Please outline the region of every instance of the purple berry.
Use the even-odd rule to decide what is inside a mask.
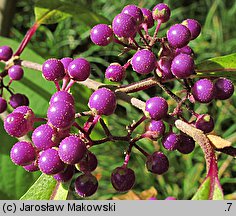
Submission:
[[[187,45],[181,48],[178,48],[175,50],[175,54],[176,56],[182,53],[184,54],[193,55],[193,51],[190,46]]]
[[[42,150],[44,150],[57,146],[57,134],[56,130],[51,127],[51,126],[47,124],[42,124],[44,125],[41,125],[34,130],[32,136],[32,140],[37,149],[41,151]]]
[[[141,8],[141,10],[143,14],[144,20],[143,19],[143,24],[146,24],[147,28],[148,29],[152,28],[154,25],[154,21],[152,15],[152,13],[149,9],[145,8]]]
[[[205,133],[210,133],[214,128],[214,121],[212,117],[210,115],[206,114],[201,114],[203,115],[200,115],[197,119],[195,123],[196,128],[200,129],[201,130]]]
[[[200,23],[196,20],[192,19],[187,19],[183,21],[182,24],[186,26],[190,31],[191,35],[191,40],[193,40],[198,37],[201,31],[201,27]]]
[[[24,72],[21,66],[17,65],[14,65],[10,67],[8,71],[8,76],[9,74],[10,79],[15,80],[19,80],[23,78],[23,76]]]
[[[27,165],[31,163],[35,160],[36,156],[36,153],[34,148],[31,144],[31,143],[24,141],[19,141],[21,142],[17,142],[12,148],[10,154],[11,160],[17,165],[23,166]]]
[[[58,151],[55,149],[48,149],[42,152],[41,152],[38,160],[38,164],[40,171],[48,175],[53,175],[61,172],[65,169],[65,165],[60,159],[59,154],[58,156]]]
[[[0,97],[0,113],[4,113],[2,112],[6,111],[7,107],[7,102],[4,98]]]
[[[80,171],[83,172],[91,172],[95,170],[97,166],[98,162],[96,156],[92,153],[88,151],[87,153],[82,159],[79,163],[78,166]]]
[[[109,115],[113,114],[116,108],[116,97],[114,92],[109,89],[105,88],[101,88],[97,90],[90,96],[88,106],[89,104],[90,109],[94,110],[98,115]]]
[[[75,110],[73,105],[69,103],[65,102],[59,101],[50,105],[50,106],[47,112],[48,121],[55,127],[58,128],[63,128],[65,129],[69,127],[73,124],[75,116]]]
[[[87,197],[93,195],[97,190],[98,186],[98,182],[96,178],[96,177],[89,173],[87,173],[80,175],[75,181],[75,190],[79,196],[83,197]]]
[[[29,101],[27,97],[27,96],[24,95],[24,94],[16,93],[18,94],[13,94],[10,98],[9,104],[14,108],[16,108],[20,106],[27,106],[29,105]]]
[[[22,167],[28,172],[34,172],[39,170],[38,163],[37,161],[34,161],[32,162],[28,165]]]
[[[152,52],[147,49],[143,49],[138,51],[133,55],[131,62],[131,66],[132,65],[134,71],[141,74],[147,74],[151,72],[155,69],[156,63],[156,57],[153,52]]]
[[[149,171],[153,173],[158,174],[160,175],[164,173],[168,170],[169,166],[169,162],[167,157],[161,152],[155,152],[151,155],[150,155],[147,157],[146,166]]]
[[[197,81],[192,88],[192,94],[195,100],[201,103],[207,103],[211,102],[214,97],[215,93],[215,90],[214,85],[211,80],[207,79],[201,79]]]
[[[171,70],[174,75],[178,78],[186,78],[193,74],[194,72],[194,61],[190,55],[184,54],[182,53],[178,55],[173,59],[171,66]]]
[[[106,69],[105,76],[105,77],[111,81],[115,82],[119,82],[123,80],[125,77],[126,73],[124,67],[122,66],[118,63],[113,63]]]
[[[225,100],[229,98],[233,95],[234,91],[234,86],[231,80],[224,78],[220,78],[218,79],[217,79],[214,85],[215,87],[215,97],[216,99]]]
[[[8,134],[14,137],[21,137],[27,134],[29,130],[28,125],[27,119],[26,119],[22,113],[15,113],[13,112],[6,117],[4,121],[4,128]]]
[[[177,148],[178,151],[183,154],[188,154],[192,152],[194,150],[195,146],[195,142],[192,137],[189,136],[185,134],[180,134],[179,137],[179,144]]]
[[[154,7],[152,11],[152,15],[154,20],[159,20],[163,23],[167,22],[169,20],[171,12],[169,7],[167,7],[169,6],[163,3],[160,3],[158,4]]]
[[[53,58],[45,61],[42,67],[42,72],[45,79],[49,81],[58,81],[63,79],[66,74],[65,75],[65,70],[63,65],[61,61],[57,59]]]
[[[111,182],[114,188],[119,192],[125,192],[131,189],[133,186],[135,182],[135,174],[133,170],[129,168],[125,167],[118,167],[112,172],[111,177]]]
[[[168,109],[168,105],[165,99],[161,97],[154,97],[152,98],[151,98],[146,101],[146,105],[145,109],[147,113],[147,115],[149,115],[151,119],[155,120],[159,120],[163,118],[167,115]]]
[[[13,51],[9,46],[1,46],[0,49],[0,61],[3,60],[3,61],[7,61],[12,57]]]
[[[165,126],[162,120],[157,120],[159,121],[153,120],[152,119],[147,129],[146,134],[148,133],[149,134],[149,138],[153,139],[154,140],[158,139],[160,137],[164,134],[165,130]]]
[[[71,104],[74,105],[74,98],[71,94],[66,91],[59,91],[55,93],[54,93],[51,98],[50,101],[50,105],[51,105],[56,102],[66,102]]]
[[[86,59],[82,58],[77,58],[70,63],[68,67],[68,73],[71,79],[78,81],[84,81],[89,77],[91,69],[90,64]]]
[[[60,60],[64,67],[64,69],[67,73],[68,70],[68,68],[69,64],[73,61],[73,59],[69,57],[64,57],[66,58],[63,58]]]
[[[188,28],[185,26],[181,24],[176,24],[172,26],[171,26],[167,33],[167,39],[170,45],[171,46],[175,48],[181,48],[187,45],[189,42],[191,38],[191,34]]]
[[[91,31],[90,33],[90,37],[93,43],[100,46],[106,46],[112,41],[113,37],[113,30],[108,25],[104,24],[99,24],[95,26],[94,26]]]
[[[172,59],[167,57],[162,57],[159,62],[159,64],[161,71],[157,71],[158,75],[164,80],[168,80],[174,78],[174,76],[171,71],[171,67]]]
[[[135,5],[128,5],[124,7],[122,11],[122,13],[128,14],[129,15],[134,18],[137,24],[140,24],[143,20],[143,14],[140,8]]]
[[[129,14],[121,13],[120,13],[113,19],[112,26],[113,32],[119,37],[129,38],[134,36],[137,30],[136,23],[135,19],[131,16]]]
[[[65,171],[57,174],[53,176],[56,181],[61,182],[68,182],[73,177],[74,173],[74,166],[68,165]]]
[[[178,200],[174,197],[170,196],[171,197],[168,197],[164,200]]]
[[[162,144],[164,148],[170,151],[176,150],[178,147],[180,140],[179,135],[176,134],[172,132],[168,133],[163,137]]]

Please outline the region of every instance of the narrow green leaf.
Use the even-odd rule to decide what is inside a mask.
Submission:
[[[207,200],[209,199],[210,189],[210,179],[209,177],[205,179],[203,183],[202,183],[200,187],[196,193],[193,197],[192,200]]]
[[[56,185],[56,181],[53,177],[48,175],[42,174],[38,179],[29,189],[20,199],[21,200],[49,200],[54,190]]]

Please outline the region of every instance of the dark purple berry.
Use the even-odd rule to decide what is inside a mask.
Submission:
[[[120,13],[113,19],[112,26],[113,32],[119,37],[129,38],[134,36],[135,35],[137,30],[136,23],[135,19],[131,16],[129,14],[121,13]]]
[[[1,46],[0,49],[0,60],[7,61],[12,57],[13,51],[9,46]]]
[[[192,137],[189,136],[185,134],[180,134],[179,137],[179,144],[177,148],[178,151],[183,154],[188,154],[192,152],[194,150],[195,146],[195,142]]]
[[[195,100],[202,103],[207,103],[211,102],[214,97],[215,93],[215,90],[214,85],[211,80],[207,79],[201,79],[197,81],[192,88],[192,94]]]
[[[116,108],[116,97],[114,92],[109,89],[105,88],[101,88],[97,90],[90,96],[88,106],[89,104],[90,109],[94,110],[98,115],[109,115],[113,114]]]
[[[168,80],[174,78],[174,76],[171,71],[171,67],[172,59],[171,59],[167,57],[162,57],[159,62],[159,64],[161,71],[158,70],[157,72],[160,77],[164,80]]]
[[[163,3],[160,3],[158,4],[154,7],[152,11],[152,15],[154,20],[159,20],[163,23],[167,22],[169,20],[171,12],[169,7],[167,7],[169,6]]]
[[[186,78],[193,74],[194,72],[194,61],[190,55],[181,53],[182,54],[177,55],[173,60],[171,66],[171,70],[174,75],[178,78]]]
[[[55,149],[48,149],[42,152],[41,152],[38,160],[38,164],[40,171],[48,175],[53,175],[61,172],[64,171],[65,167],[65,165],[60,159],[59,154],[58,156],[58,151]]]
[[[68,165],[65,171],[57,174],[53,176],[56,181],[61,182],[68,182],[73,177],[74,173],[74,166]]]
[[[187,19],[182,22],[183,26],[184,25],[190,30],[191,34],[191,40],[193,40],[198,37],[201,31],[201,27],[200,23],[196,20],[192,19]]]
[[[56,102],[66,102],[71,104],[74,105],[74,98],[71,94],[66,91],[59,91],[55,93],[54,93],[51,98],[50,101],[50,105],[51,105]]]
[[[24,71],[23,71],[22,67],[21,67],[18,65],[14,65],[10,67],[8,71],[8,76],[9,74],[10,79],[15,80],[19,80],[23,78]]]
[[[68,68],[69,64],[73,61],[73,59],[69,57],[64,57],[66,58],[63,58],[60,60],[64,67],[64,69],[67,73],[68,70]]]
[[[27,106],[29,105],[29,101],[27,97],[27,96],[24,95],[24,94],[16,93],[18,94],[13,94],[10,98],[9,104],[14,108],[16,108],[20,106]]]
[[[216,99],[225,100],[229,98],[233,95],[234,91],[234,86],[231,80],[224,78],[220,78],[218,79],[217,79],[214,85],[215,87],[215,97]]]
[[[175,53],[176,56],[182,53],[182,54],[193,55],[193,51],[190,46],[187,45],[181,48],[176,48]]]
[[[52,103],[49,108],[47,112],[48,121],[55,127],[58,128],[63,128],[65,129],[69,127],[73,124],[75,116],[75,110],[73,105],[69,103],[60,101],[54,103]]]
[[[132,65],[134,71],[141,74],[147,74],[153,71],[156,65],[156,58],[154,54],[154,53],[147,49],[143,49],[138,51],[133,55],[131,62],[131,66]]]
[[[168,133],[163,137],[162,144],[164,148],[170,151],[176,150],[178,147],[180,140],[179,135],[176,134],[172,132]]]
[[[132,16],[135,20],[137,24],[140,24],[143,20],[143,14],[140,8],[135,5],[128,5],[124,7],[122,11],[122,13],[128,14],[128,15]]]
[[[6,111],[7,107],[7,102],[4,98],[0,97],[0,113],[4,113],[2,112]]]
[[[75,190],[79,196],[83,197],[87,197],[93,195],[97,190],[98,186],[98,182],[96,178],[96,177],[89,173],[87,173],[80,175],[75,181]]]
[[[165,99],[161,97],[155,97],[151,98],[146,101],[146,105],[145,109],[147,113],[150,117],[151,119],[155,120],[159,120],[163,118],[167,115],[168,109],[168,105]]]
[[[79,163],[84,156],[85,156],[87,149],[84,142],[78,137],[74,135],[70,135],[72,136],[67,137],[61,141],[60,145],[59,146],[58,153],[60,158],[64,163],[73,165]]]
[[[129,168],[125,167],[118,167],[112,172],[111,177],[111,182],[114,188],[119,192],[125,192],[131,189],[133,186],[135,182],[135,174],[133,170]]]
[[[86,155],[84,156],[80,162],[79,161],[78,167],[81,172],[91,172],[95,170],[97,166],[98,162],[96,156],[92,153],[88,151]]]
[[[163,135],[165,131],[165,126],[162,120],[157,120],[159,121],[153,120],[152,119],[147,129],[146,134],[148,133],[149,137],[150,138],[154,140],[158,139],[159,137],[163,136]]]
[[[147,157],[146,166],[149,171],[153,173],[158,174],[160,175],[165,173],[168,170],[169,166],[169,162],[167,157],[161,152],[155,152],[151,155],[150,155]]]
[[[104,24],[99,24],[95,26],[94,26],[91,31],[90,33],[90,37],[93,43],[100,46],[106,46],[112,41],[113,37],[113,30],[108,25]]]
[[[191,34],[188,28],[185,26],[181,24],[176,24],[172,26],[171,26],[167,33],[167,39],[170,45],[171,46],[175,48],[181,48],[187,45],[189,42],[191,38]]]
[[[141,8],[141,10],[143,14],[144,20],[143,19],[143,24],[146,24],[147,28],[148,29],[153,27],[154,25],[154,21],[152,15],[152,13],[149,9],[145,8]]]
[[[28,165],[22,167],[28,172],[35,172],[39,170],[38,163],[37,161],[34,161],[32,162]]]
[[[32,140],[37,149],[41,151],[42,150],[44,150],[57,146],[58,142],[57,141],[57,134],[56,130],[51,127],[51,126],[47,124],[42,124],[44,125],[41,125],[34,130],[32,136]]]
[[[45,61],[42,67],[42,72],[45,79],[49,81],[58,81],[63,79],[66,74],[65,75],[65,70],[63,65],[61,61],[57,59],[53,58]]]
[[[113,63],[109,66],[108,66],[105,73],[105,77],[111,81],[115,82],[119,82],[123,80],[125,77],[126,73],[124,67],[122,66],[118,63]]]
[[[200,115],[197,119],[195,123],[196,128],[200,129],[201,130],[205,133],[210,133],[214,128],[214,121],[212,117],[210,115],[206,114],[201,114],[203,115]]]
[[[77,58],[70,63],[68,67],[68,73],[71,79],[78,81],[84,81],[89,77],[91,69],[90,64],[86,59],[82,58]]]
[[[36,156],[36,153],[34,148],[31,144],[31,143],[24,141],[19,141],[21,142],[17,142],[12,148],[10,154],[11,160],[17,165],[23,166],[27,165],[31,163],[35,160]]]

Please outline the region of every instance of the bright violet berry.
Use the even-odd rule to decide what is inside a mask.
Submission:
[[[47,112],[48,121],[55,127],[58,128],[63,128],[65,129],[69,127],[73,124],[75,116],[75,110],[73,105],[69,103],[60,101],[54,103],[52,103],[49,108]]]
[[[189,136],[185,134],[180,134],[179,137],[179,144],[177,148],[178,151],[183,154],[188,154],[192,152],[194,150],[195,146],[195,142],[192,137]]]
[[[214,85],[215,87],[215,97],[216,99],[225,100],[229,98],[233,95],[234,91],[234,86],[231,80],[224,78],[220,78],[218,79],[217,79]]]
[[[63,58],[60,60],[64,67],[64,69],[67,73],[68,70],[68,68],[69,64],[73,61],[73,59],[69,57],[64,57],[66,58]]]
[[[116,108],[116,97],[114,92],[107,88],[101,88],[97,90],[90,96],[88,106],[89,104],[90,109],[94,110],[98,115],[109,115],[113,114]]]
[[[169,45],[175,48],[181,48],[187,45],[189,42],[191,38],[191,33],[187,27],[181,24],[176,24],[172,26],[171,26],[167,33],[167,38]]]
[[[122,66],[118,63],[113,63],[106,69],[105,76],[105,77],[111,81],[115,82],[119,82],[123,80],[125,77],[126,76],[126,72],[123,66]]]
[[[71,79],[78,81],[84,81],[89,77],[91,69],[90,64],[86,59],[82,58],[77,58],[70,63],[68,67],[68,73]]]
[[[57,139],[57,134],[56,130],[51,127],[51,126],[47,124],[42,124],[44,125],[41,125],[34,130],[32,136],[32,140],[37,149],[41,151],[44,150],[57,146],[58,143],[56,137]]]
[[[154,20],[159,20],[163,23],[167,22],[169,20],[171,13],[170,8],[168,7],[169,6],[163,3],[160,3],[158,4],[154,7],[152,11],[152,15]]]
[[[174,197],[170,196],[171,197],[168,197],[164,200],[178,200]]]
[[[207,79],[201,79],[197,81],[192,88],[192,94],[195,100],[201,103],[207,103],[211,102],[214,97],[215,93],[215,90],[214,85],[211,80]]]
[[[151,98],[146,101],[146,105],[145,109],[147,113],[147,115],[149,115],[151,119],[155,120],[159,120],[163,118],[167,115],[168,109],[168,105],[165,99],[161,97],[154,97],[152,98]]]
[[[200,23],[196,20],[192,19],[187,19],[182,22],[183,26],[184,25],[190,30],[191,34],[191,40],[193,40],[198,37],[201,31],[201,27]]]
[[[178,147],[180,140],[179,135],[176,134],[172,132],[168,133],[163,137],[162,144],[164,148],[170,151],[176,150]]]
[[[147,49],[143,49],[138,51],[133,55],[131,62],[131,66],[132,65],[134,71],[141,74],[147,74],[153,71],[156,65],[156,57],[153,52],[152,52]]]
[[[88,151],[87,153],[78,164],[78,167],[81,172],[90,172],[94,171],[97,167],[98,162],[96,156],[92,153]]]
[[[182,53],[182,54],[193,55],[194,54],[193,51],[190,46],[187,45],[181,48],[177,48],[175,51],[175,54],[176,56]]]
[[[71,104],[74,105],[74,97],[69,92],[65,91],[57,91],[57,92],[53,94],[50,100],[50,105],[56,102],[66,102]]]
[[[194,61],[190,55],[184,54],[182,53],[178,55],[173,59],[171,66],[171,70],[174,75],[178,78],[186,78],[193,74],[194,72]]]
[[[132,16],[135,20],[137,24],[140,24],[143,20],[143,14],[140,8],[135,5],[128,5],[124,7],[122,11],[122,13],[128,14],[128,15]]]
[[[22,113],[15,113],[13,112],[6,117],[4,121],[4,128],[8,134],[14,137],[21,137],[27,134],[29,130],[28,125],[27,119],[26,119]]]
[[[73,177],[74,173],[74,166],[68,165],[65,171],[57,174],[53,176],[56,181],[61,182],[68,182]]]
[[[31,143],[24,141],[19,141],[21,142],[17,142],[12,148],[10,154],[11,160],[17,165],[23,166],[27,165],[31,163],[35,160],[36,156],[36,153],[34,148],[31,144]]]
[[[8,71],[8,76],[9,74],[10,79],[15,80],[21,80],[23,77],[24,72],[21,66],[17,65],[14,65],[10,67]]]
[[[156,140],[162,136],[165,132],[165,126],[162,120],[157,120],[159,121],[153,120],[152,119],[149,125],[145,134],[149,135],[148,137],[152,139],[152,140]]]
[[[49,175],[53,175],[61,172],[64,171],[65,167],[65,164],[61,161],[59,157],[58,152],[56,149],[48,149],[42,152],[41,152],[38,160],[38,164],[40,171],[44,173],[45,174]]]
[[[28,165],[22,167],[28,172],[35,172],[39,170],[38,163],[37,161],[34,161],[32,162]]]
[[[153,173],[158,174],[160,175],[165,173],[169,168],[169,162],[167,157],[161,152],[154,152],[153,154],[147,157],[146,166],[149,171]]]
[[[134,36],[135,35],[137,30],[136,23],[135,19],[131,16],[129,14],[121,13],[114,18],[112,23],[112,27],[114,34],[115,34],[119,37],[129,38]]]
[[[154,25],[154,21],[152,15],[152,13],[149,9],[145,8],[141,8],[141,10],[143,14],[144,19],[142,25],[143,25],[145,24],[147,28],[148,29],[152,28]]]
[[[104,24],[99,24],[95,26],[94,26],[91,31],[90,33],[90,37],[93,43],[100,46],[106,46],[112,41],[113,37],[113,30],[108,25]]]
[[[125,167],[118,167],[112,172],[111,177],[111,182],[114,188],[119,192],[125,192],[131,189],[133,186],[135,182],[135,174],[133,170],[129,168]]]
[[[29,104],[29,99],[24,94],[16,93],[18,94],[13,94],[10,98],[9,104],[14,108],[16,108],[20,106],[28,106]]]
[[[158,76],[162,77],[161,78],[161,79],[166,80],[168,80],[174,78],[174,76],[171,71],[171,69],[172,59],[167,57],[162,57],[159,62],[159,64],[161,71],[157,70]]]
[[[214,128],[214,121],[212,117],[210,115],[206,114],[201,114],[203,115],[200,115],[197,119],[195,123],[195,127],[201,130],[205,133],[210,133]]]
[[[13,51],[9,46],[1,46],[0,49],[0,61],[3,60],[3,61],[7,61],[12,57]]]
[[[87,197],[93,195],[97,190],[98,186],[98,182],[96,178],[96,177],[89,173],[87,173],[80,175],[75,181],[75,190],[80,197]]]
[[[45,79],[49,81],[58,81],[63,79],[66,74],[65,75],[65,70],[63,65],[61,61],[57,59],[53,58],[45,61],[42,67],[42,72]]]
[[[70,135],[72,136],[67,137],[61,141],[58,151],[60,159],[64,162],[64,163],[73,165],[79,163],[84,156],[85,156],[87,149],[84,142],[78,137],[74,135]]]
[[[0,113],[4,113],[2,112],[6,111],[7,107],[7,102],[4,98],[0,97]]]

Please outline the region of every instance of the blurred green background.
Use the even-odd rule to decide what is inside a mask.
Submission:
[[[164,35],[166,31],[172,24],[180,22],[187,18],[197,19],[202,25],[202,33],[198,38],[190,43],[196,55],[196,63],[209,58],[236,52],[236,32],[234,24],[236,20],[236,1],[227,0],[223,1],[219,0],[183,0],[175,1],[165,1],[170,6],[172,13],[170,21],[161,28],[160,35]],[[44,59],[53,57],[58,58],[69,56],[74,58],[80,56],[85,57],[92,63],[92,78],[101,82],[110,83],[104,80],[104,72],[107,66],[113,62],[125,63],[132,53],[118,57],[122,47],[112,44],[102,48],[91,43],[89,36],[90,28],[72,17],[57,24],[40,26],[36,34],[32,39],[28,47]],[[198,145],[194,152],[189,155],[182,155],[177,152],[166,152],[170,161],[170,169],[166,174],[159,176],[148,173],[145,167],[145,158],[135,148],[129,165],[136,171],[136,183],[133,190],[138,193],[154,186],[158,192],[157,199],[164,199],[168,196],[174,196],[180,199],[191,199],[205,176],[205,167],[204,156]],[[26,174],[22,168],[17,168],[12,164],[8,155],[12,144],[16,141],[3,133],[1,121],[1,127],[0,156],[0,169],[1,177],[5,178],[4,173],[11,167],[7,182],[0,179],[0,199],[19,199],[40,173]],[[95,173],[99,181],[99,188],[97,192],[91,199],[109,199],[118,195],[110,184],[110,174],[114,168],[122,164],[127,143],[119,142],[115,143],[107,143],[91,149],[98,156],[99,165]],[[7,0],[7,6],[2,9],[1,26],[1,35],[10,38],[19,43],[34,22],[34,15],[33,11],[35,0],[25,0],[11,1]],[[199,113],[208,113],[215,117],[215,133],[231,141],[234,145],[236,141],[236,98],[235,93],[232,98],[226,101],[214,101],[208,105],[196,105],[195,110]],[[101,0],[92,1],[70,0],[77,4],[83,5],[104,16],[111,22],[115,15],[119,13],[126,4],[136,4],[141,7],[152,9],[159,1],[149,0],[134,1],[124,0],[117,1]],[[220,175],[226,199],[236,199],[236,164],[234,158],[218,153]],[[105,119],[113,133],[117,135],[124,135],[126,126],[134,120],[138,120],[141,115],[139,111],[127,104],[120,102],[114,116]],[[78,111],[88,110],[87,103],[91,91],[77,85],[72,90],[76,97]],[[165,97],[173,110],[176,104],[156,86],[145,91],[133,94],[137,97],[145,101],[151,96],[158,95]],[[138,143],[150,153],[161,148],[158,142],[151,142],[146,140]],[[132,72],[129,67],[125,84],[144,78]],[[179,83],[168,83],[169,87],[176,93],[182,89]],[[101,128],[97,127],[92,137],[97,139],[103,136]],[[136,133],[144,131],[144,125],[140,125]],[[79,199],[72,191],[69,198]],[[24,54],[30,59],[26,49]],[[38,106],[39,102],[32,106]]]

